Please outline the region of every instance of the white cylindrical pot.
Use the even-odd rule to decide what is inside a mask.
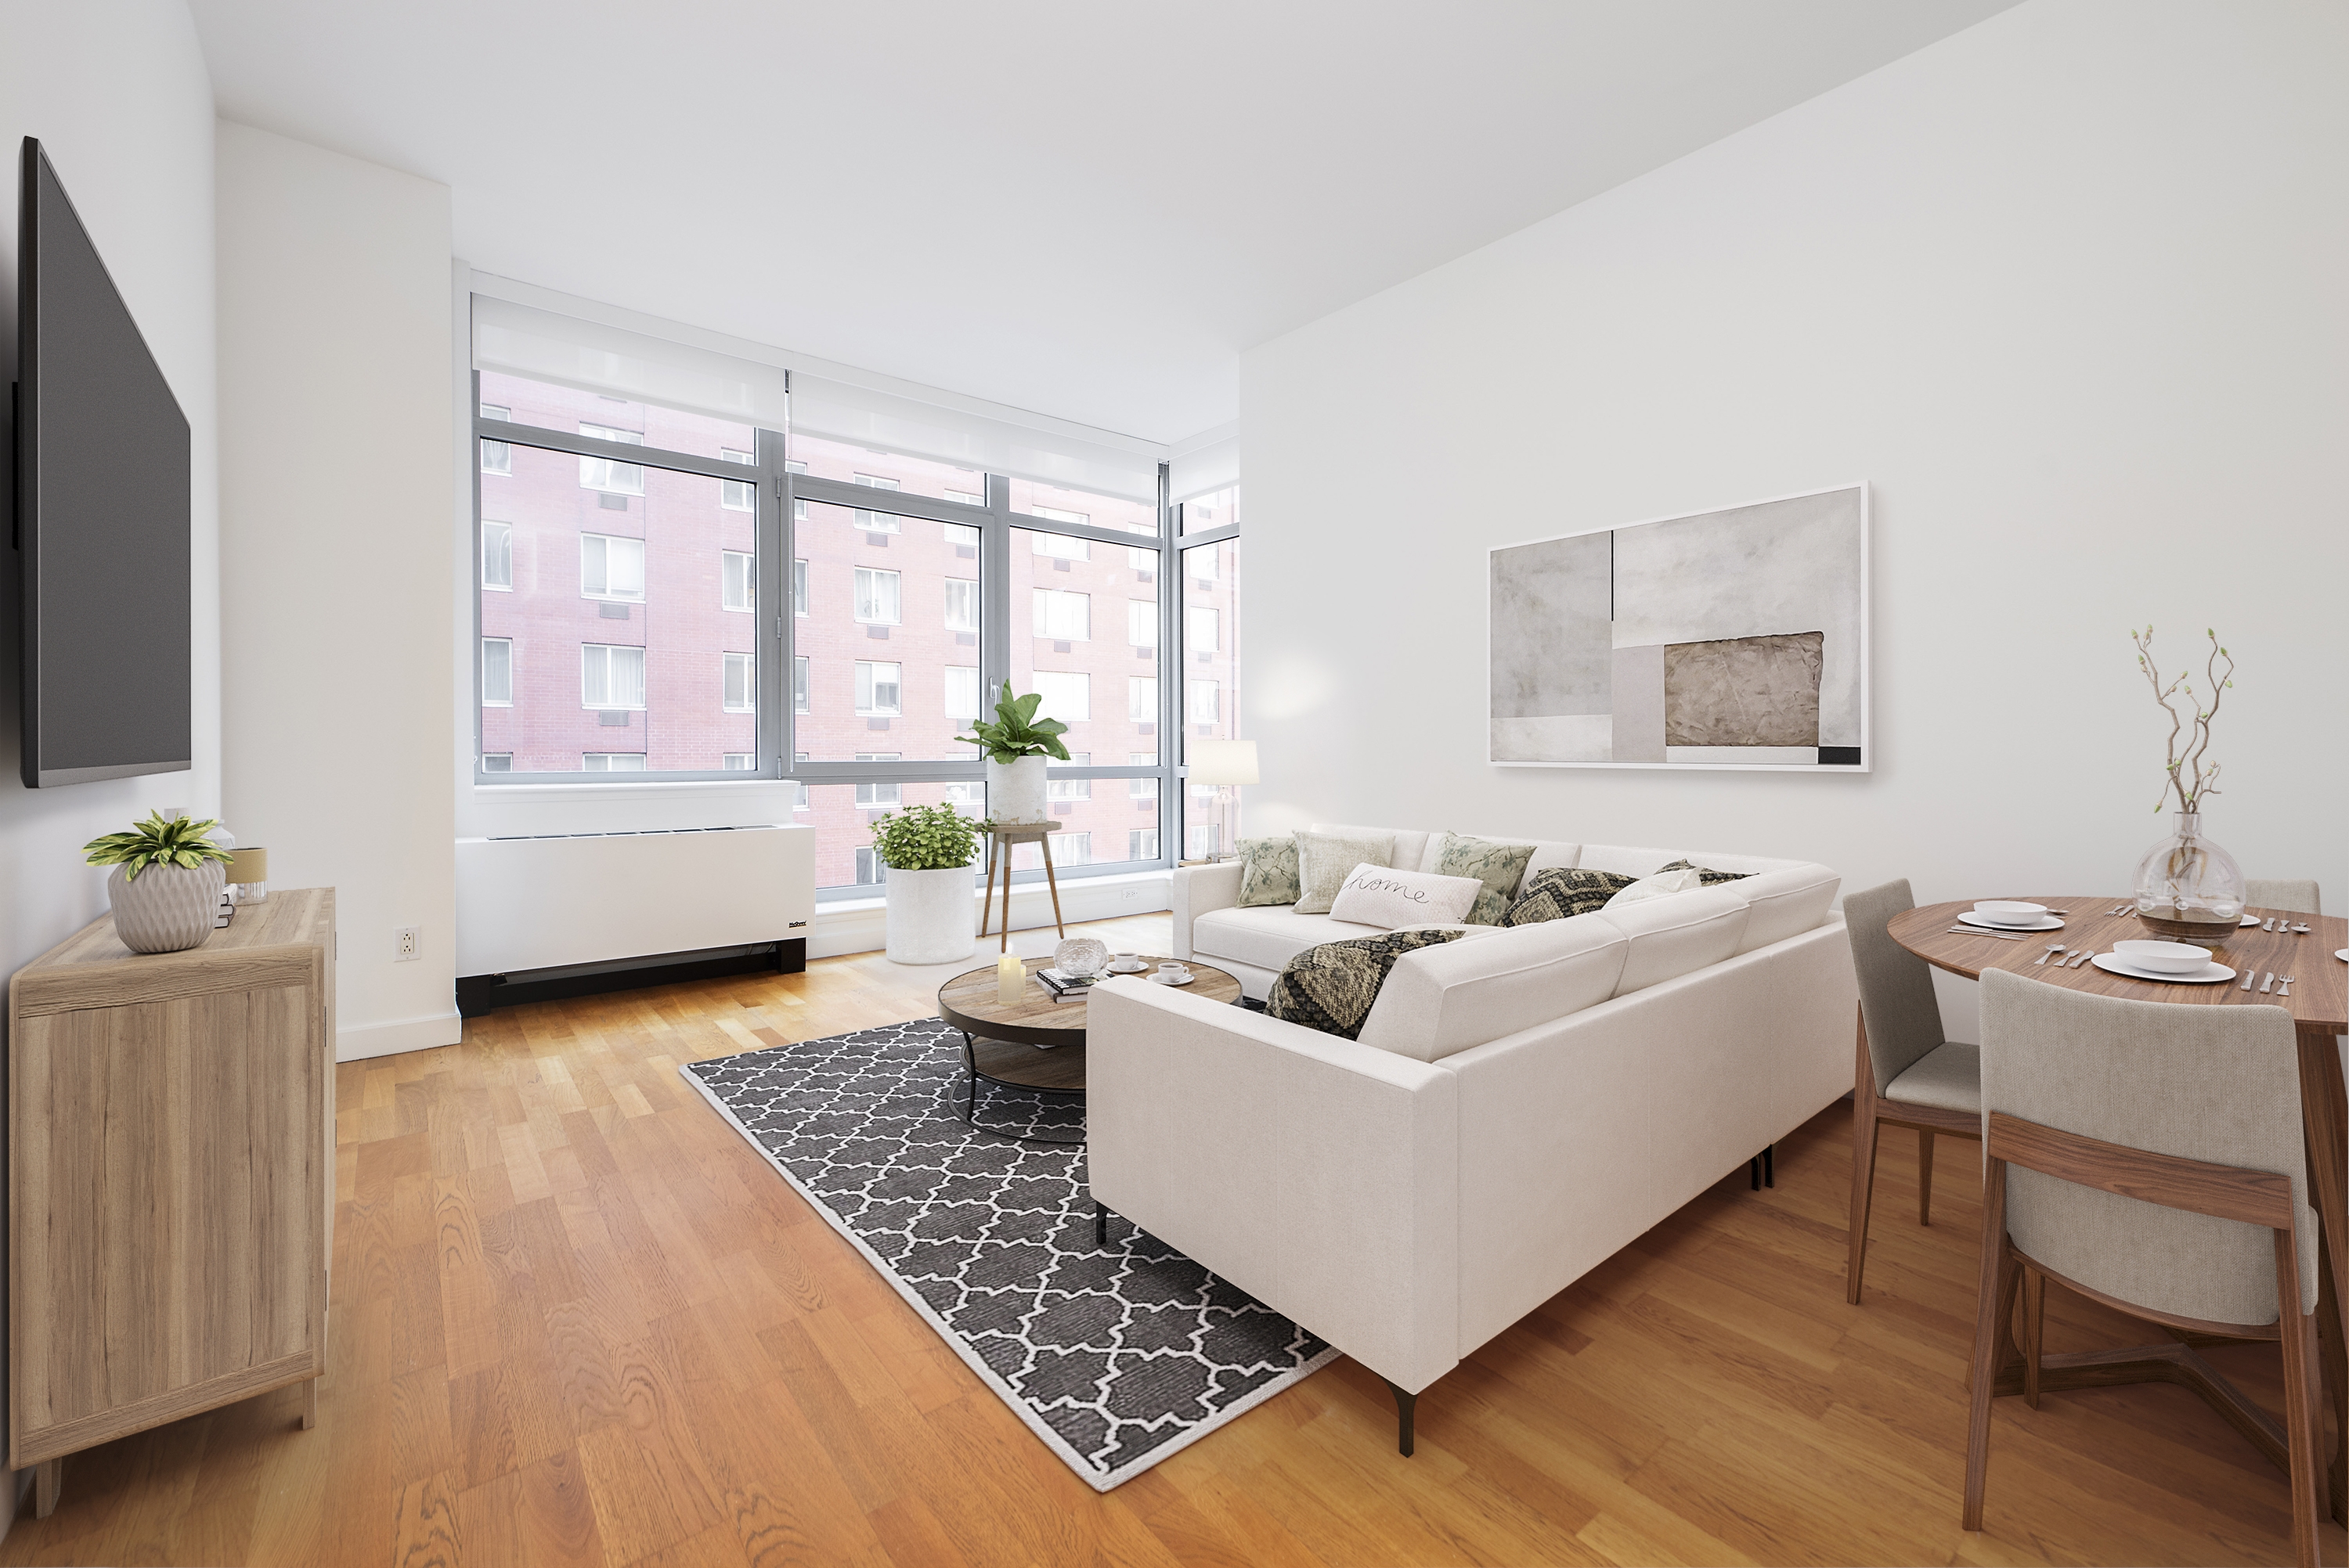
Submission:
[[[989,819],[999,824],[1039,823],[1048,820],[1046,758],[1037,755],[1006,764],[990,758],[984,764],[988,790],[987,808]]]
[[[107,887],[118,938],[132,952],[156,954],[181,951],[202,945],[214,928],[219,896],[224,885],[225,863],[210,860],[195,869],[151,864],[131,881],[123,867],[116,866],[108,878]]]
[[[971,870],[968,866],[938,870],[886,869],[885,956],[892,962],[909,965],[936,965],[970,957],[976,947],[974,883]]]

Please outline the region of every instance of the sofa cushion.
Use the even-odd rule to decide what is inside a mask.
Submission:
[[[1432,864],[1423,863],[1426,851],[1435,836],[1424,830],[1353,825],[1314,823],[1306,830],[1311,833],[1336,837],[1392,840],[1391,855],[1384,863],[1401,869],[1416,871],[1434,869]]]
[[[1291,906],[1219,909],[1197,917],[1192,926],[1192,946],[1195,955],[1212,961],[1226,958],[1278,973],[1296,954],[1320,943],[1380,934],[1376,928],[1338,922],[1324,914],[1300,914]]]
[[[1435,861],[1431,871],[1444,876],[1476,878],[1482,887],[1469,918],[1474,923],[1499,925],[1516,896],[1537,847],[1530,843],[1512,843],[1449,832],[1439,834],[1428,851]]]
[[[1693,867],[1662,870],[1632,882],[1609,901],[1609,907],[1623,906],[1697,889],[1703,885],[1701,872]]]
[[[1298,850],[1294,835],[1242,839],[1237,845],[1243,861],[1237,903],[1244,907],[1294,904],[1300,893]]]
[[[1396,962],[1358,1036],[1359,1043],[1430,1062],[1606,1001],[1614,994],[1630,940],[1603,916],[1589,914],[1491,933],[1487,937],[1408,954]]]
[[[1697,889],[1624,905],[1612,905],[1591,919],[1609,923],[1628,939],[1629,946],[1614,995],[1624,995],[1735,955],[1749,917],[1747,903],[1735,892],[1726,887]]]
[[[1367,865],[1357,866],[1340,887],[1329,912],[1333,920],[1359,923],[1390,930],[1404,925],[1445,924],[1464,923],[1486,890],[1475,877],[1413,872]]]
[[[1265,1011],[1274,1017],[1350,1040],[1357,1038],[1396,962],[1407,954],[1460,940],[1456,932],[1420,930],[1321,944],[1297,955],[1287,965],[1267,996]]]
[[[1699,873],[1700,885],[1712,886],[1753,876],[1758,873],[1749,871],[1733,871],[1718,870],[1698,864],[1683,857],[1659,869],[1659,873],[1681,871],[1694,871]]]
[[[1502,923],[1513,927],[1557,920],[1596,912],[1635,880],[1619,873],[1572,868],[1550,868],[1529,872]]]
[[[1688,851],[1615,845],[1585,844],[1578,866],[1622,872],[1637,878],[1651,875],[1672,862],[1685,861],[1719,872],[1762,872],[1805,863],[1795,861],[1714,851]]]
[[[1299,851],[1300,892],[1295,905],[1299,913],[1327,913],[1342,882],[1359,866],[1392,867],[1394,844],[1392,836],[1361,834],[1324,834],[1308,831],[1296,834]]]
[[[1749,952],[1817,927],[1826,917],[1840,886],[1840,874],[1820,864],[1800,863],[1777,870],[1764,871],[1730,885],[1730,890],[1747,902],[1751,913],[1737,952]]]

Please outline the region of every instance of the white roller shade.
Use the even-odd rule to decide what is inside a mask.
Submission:
[[[1175,444],[1170,453],[1170,502],[1177,504],[1237,485],[1240,471],[1237,426],[1236,421]]]
[[[1077,427],[1029,426],[942,403],[935,403],[797,372],[792,378],[792,429],[813,436],[953,463],[963,467],[1131,500],[1155,502],[1160,447],[1104,433],[1081,434]]]
[[[475,366],[604,395],[781,429],[787,419],[786,378],[781,368],[481,294],[472,296]]]

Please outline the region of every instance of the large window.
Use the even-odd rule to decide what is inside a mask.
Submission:
[[[1185,651],[1182,741],[1241,738],[1244,734],[1240,712],[1239,538],[1229,531],[1236,525],[1239,491],[1235,487],[1185,504],[1179,513],[1186,542],[1177,582]],[[1186,848],[1193,855],[1232,852],[1237,842],[1241,789],[1235,786],[1182,791]]]

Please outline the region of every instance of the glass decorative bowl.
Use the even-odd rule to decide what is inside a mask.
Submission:
[[[2149,851],[2139,864],[2135,883],[2135,902],[2138,921],[2149,933],[2168,940],[2212,946],[2224,943],[2237,932],[2247,899],[2247,880],[2230,854],[2202,836],[2200,813],[2176,813],[2171,834]]]
[[[1090,936],[1064,939],[1055,947],[1053,965],[1061,973],[1077,978],[1088,977],[1101,974],[1109,962],[1110,951],[1102,942]]]

